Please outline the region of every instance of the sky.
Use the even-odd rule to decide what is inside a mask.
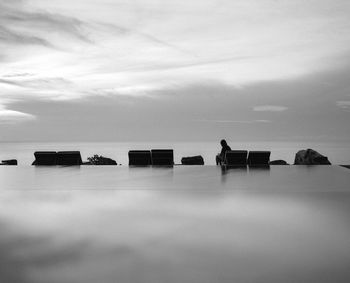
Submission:
[[[350,141],[350,2],[346,0],[112,0],[0,0],[0,141],[131,141],[154,140],[190,141],[199,140],[208,141],[226,138],[230,140],[313,141]]]

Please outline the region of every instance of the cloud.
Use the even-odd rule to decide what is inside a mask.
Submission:
[[[260,105],[262,106],[257,106],[253,107],[254,112],[255,111],[264,112],[280,112],[284,111],[288,109],[288,107],[275,105]]]
[[[0,86],[7,87],[7,91],[6,100],[9,95],[13,93],[12,97],[16,97],[21,100],[25,99],[44,100],[73,100],[79,98],[82,96],[81,92],[73,90],[74,86],[72,82],[68,80],[61,77],[52,77],[38,76],[34,74],[25,74],[11,74],[3,76],[4,80],[0,78]],[[94,91],[90,91],[89,95],[94,95]],[[89,96],[87,92],[85,96]],[[24,95],[23,90],[26,90]]]
[[[187,121],[202,117],[213,119],[197,126],[213,131],[228,126],[239,128],[241,124],[259,125],[265,123],[279,124],[268,113],[284,111],[289,107],[297,112],[287,111],[282,118],[291,120],[303,117],[295,102],[301,103],[300,97],[307,98],[317,93],[330,103],[344,98],[331,96],[338,84],[336,80],[331,80],[334,86],[320,84],[323,89],[329,88],[326,95],[313,85],[301,87],[302,83],[313,81],[325,81],[321,77],[325,74],[340,72],[347,75],[350,64],[350,39],[349,2],[345,0],[276,1],[272,0],[204,0],[200,1],[174,0],[111,1],[107,0],[24,0],[20,1],[0,0],[0,99],[11,98],[19,102],[15,105],[8,105],[2,109],[2,117],[16,117],[17,121],[28,121],[33,113],[37,119],[33,124],[38,125],[50,119],[50,115],[42,119],[47,112],[40,108],[41,103],[52,103],[52,108],[59,107],[61,101],[70,102],[72,107],[93,97],[97,100],[108,97],[144,106],[143,98],[151,98],[165,103],[182,99],[183,103],[159,113],[165,116],[164,123],[170,120],[168,112]],[[154,111],[140,107],[136,115],[146,121],[154,119]],[[56,119],[64,125],[68,124],[67,117],[58,114]],[[130,126],[130,119],[127,113],[118,120]],[[214,110],[207,107],[205,112],[201,109],[204,104],[215,106]],[[103,115],[105,108],[101,107],[95,115]],[[219,94],[220,88],[225,88],[225,96]],[[87,117],[86,112],[72,115]],[[190,93],[197,85],[203,88]],[[209,91],[210,101],[204,97]],[[274,86],[281,88],[273,93]],[[244,111],[254,106],[254,111]],[[220,113],[219,117],[210,113]],[[225,100],[226,95],[233,99]]]
[[[57,95],[51,95],[52,85],[42,81],[48,77],[61,77],[72,84],[62,86],[58,81],[57,86],[67,99],[95,95],[106,95],[106,89],[109,95],[147,95],[154,92],[209,82],[237,87],[242,87],[264,81],[278,81],[294,79],[325,70],[331,70],[348,61],[340,59],[347,54],[350,41],[348,16],[350,8],[345,0],[326,0],[306,2],[301,0],[295,2],[266,0],[252,1],[207,0],[190,2],[184,0],[108,1],[78,0],[74,1],[58,0],[7,1],[1,0],[0,5],[0,59],[4,62],[3,69],[11,73],[34,73],[38,83],[35,87],[21,84],[22,90],[17,89],[10,94],[25,97],[29,93],[54,100]],[[2,76],[0,71],[0,79],[10,79]],[[255,21],[246,21],[253,17]]]
[[[350,101],[337,101],[336,103],[338,107],[340,107],[342,109],[350,109]]]
[[[18,123],[33,120],[37,119],[36,118],[34,115],[18,111],[6,109],[5,107],[0,105],[0,124],[7,124]]]
[[[258,123],[271,123],[272,121],[271,120],[261,119],[259,120],[254,120]]]
[[[224,123],[222,124],[229,123],[246,124],[263,123],[270,123],[273,121],[269,120],[224,120],[206,119],[198,119],[193,121],[197,122],[201,122],[216,123]]]
[[[1,49],[0,56],[6,60],[16,61],[22,58],[21,52],[25,47],[32,46],[38,46],[46,48],[71,48],[71,44],[78,40],[86,42],[90,42],[84,31],[84,23],[72,17],[62,15],[52,12],[50,12],[27,5],[27,1],[2,1],[0,3],[0,47]],[[70,44],[65,44],[70,40]],[[35,48],[30,50],[34,52]]]
[[[3,77],[8,78],[18,78],[32,76],[34,75],[31,73],[9,73],[11,74],[7,74],[3,75]]]
[[[0,83],[23,87],[24,87],[28,89],[33,88],[33,89],[45,87],[50,88],[54,88],[59,87],[61,88],[69,86],[72,83],[68,80],[63,78],[57,77],[39,77],[39,78],[33,75],[19,75],[15,76],[8,77],[10,78],[8,79],[0,79]]]
[[[19,82],[18,84],[16,81],[5,79],[0,79],[0,85],[2,84],[14,86],[19,86]]]
[[[5,43],[15,45],[38,45],[47,46],[47,47],[51,46],[49,42],[45,39],[34,36],[27,35],[22,33],[11,30],[4,27],[0,27],[0,43],[4,44]]]

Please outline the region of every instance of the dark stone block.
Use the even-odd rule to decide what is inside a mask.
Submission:
[[[129,161],[129,165],[132,166],[148,166],[152,164],[151,151],[147,150],[132,150],[128,152]]]
[[[271,151],[250,151],[248,157],[248,165],[251,166],[268,166],[269,164]]]
[[[57,153],[57,165],[66,166],[82,165],[82,161],[81,156],[79,151],[62,151]]]
[[[193,156],[189,157],[184,157],[181,159],[181,163],[184,165],[204,165],[204,160],[202,156]]]
[[[34,153],[35,159],[35,161],[31,164],[33,165],[42,166],[40,165],[46,166],[53,165],[57,165],[57,153],[54,151],[38,151]]]
[[[172,166],[174,165],[173,150],[171,149],[152,149],[151,151],[152,161],[152,165],[161,166]]]
[[[244,150],[232,150],[226,152],[225,155],[224,165],[229,166],[245,166],[247,163],[247,157],[248,151]]]

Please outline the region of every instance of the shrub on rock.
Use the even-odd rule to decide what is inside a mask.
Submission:
[[[88,162],[83,164],[90,165],[118,165],[116,161],[112,159],[105,157],[97,155],[95,155],[91,157],[86,158],[88,159]]]

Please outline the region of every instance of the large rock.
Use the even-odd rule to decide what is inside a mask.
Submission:
[[[274,161],[270,161],[269,164],[270,165],[289,165],[286,161],[282,160],[272,160]]]
[[[204,160],[202,156],[192,156],[190,157],[183,157],[181,160],[182,165],[204,165]]]
[[[294,165],[331,165],[331,164],[326,156],[324,156],[316,151],[312,149],[308,149],[306,150],[301,150],[296,153],[295,158]]]
[[[97,155],[95,155],[91,157],[88,157],[88,162],[85,162],[84,165],[118,165],[116,161],[112,159],[105,157]]]
[[[1,161],[0,165],[18,165],[18,163],[16,159],[13,159],[9,160],[2,160],[2,163]]]

